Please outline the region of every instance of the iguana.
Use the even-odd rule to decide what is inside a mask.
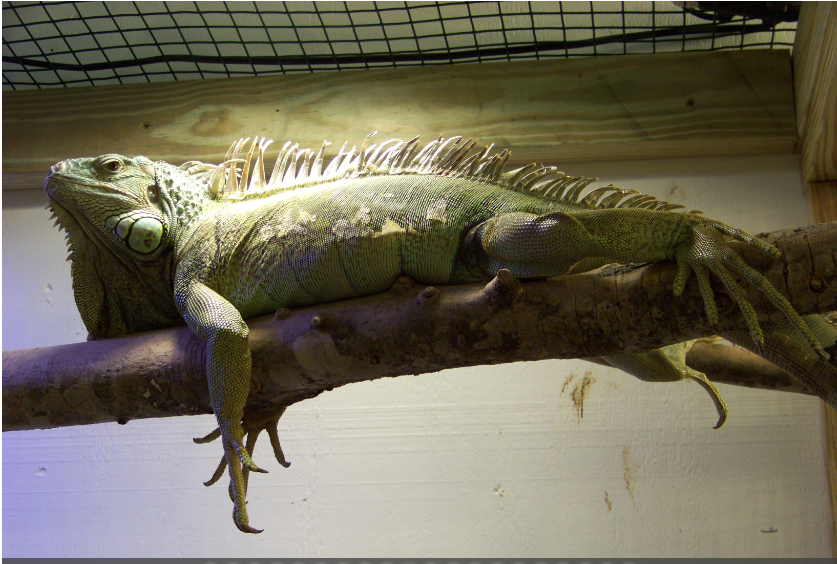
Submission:
[[[652,197],[610,185],[587,191],[594,179],[567,176],[555,168],[532,164],[506,173],[509,151],[492,152],[492,145],[475,151],[475,141],[440,137],[419,149],[418,139],[370,144],[371,133],[359,148],[341,151],[325,166],[325,142],[316,153],[288,142],[282,148],[269,178],[266,174],[264,153],[271,141],[255,138],[244,157],[247,139],[234,142],[219,166],[190,160],[181,166],[112,154],[55,163],[44,185],[58,225],[67,231],[75,300],[91,340],[184,323],[207,344],[205,364],[210,399],[219,427],[198,443],[222,437],[224,456],[209,485],[229,469],[234,524],[243,532],[261,532],[249,525],[245,504],[248,471],[264,472],[250,459],[258,432],[267,429],[277,460],[286,466],[275,428],[281,412],[253,417],[243,412],[251,384],[247,318],[277,310],[377,293],[387,290],[401,274],[425,284],[455,284],[489,280],[502,268],[521,278],[547,277],[589,270],[606,264],[676,260],[678,267],[673,286],[675,296],[681,294],[688,279],[694,273],[711,323],[719,320],[708,273],[718,276],[742,311],[754,343],[759,349],[765,340],[754,311],[734,277],[740,276],[764,294],[784,315],[795,338],[825,359],[829,354],[785,298],[727,245],[727,238],[742,241],[777,259],[780,251],[742,231]],[[604,358],[645,381],[696,379],[711,392],[723,421],[727,409],[705,376],[688,368],[683,359],[687,345],[676,345],[655,351]]]

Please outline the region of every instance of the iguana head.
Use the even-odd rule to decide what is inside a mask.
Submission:
[[[67,231],[76,303],[92,339],[170,325],[178,320],[172,296],[173,244],[209,197],[202,183],[186,172],[162,162],[153,162],[143,157],[128,158],[120,155],[109,154],[94,158],[72,159],[55,164],[45,182],[45,190],[58,224]]]

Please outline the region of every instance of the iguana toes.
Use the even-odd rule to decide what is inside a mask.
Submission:
[[[247,318],[294,306],[332,301],[386,291],[402,273],[423,284],[454,284],[488,280],[503,268],[522,278],[554,276],[616,262],[678,261],[673,293],[678,296],[694,272],[710,322],[719,320],[708,274],[718,276],[741,309],[754,342],[761,345],[764,335],[735,275],[755,286],[782,312],[807,345],[821,356],[828,356],[786,299],[727,246],[726,238],[738,239],[778,259],[778,250],[737,229],[646,196],[611,186],[585,191],[592,180],[567,176],[551,167],[532,165],[510,172],[503,171],[510,152],[490,153],[491,147],[474,152],[475,142],[440,138],[419,149],[418,139],[370,144],[368,136],[358,151],[344,149],[324,167],[325,142],[317,154],[286,142],[268,179],[263,151],[271,141],[255,140],[242,160],[246,139],[234,143],[220,166],[191,161],[180,166],[111,154],[56,163],[44,186],[52,208],[68,234],[75,300],[92,340],[184,322],[206,343],[206,371],[211,402],[219,427],[204,440],[221,436],[225,455],[213,481],[229,466],[234,522],[244,532],[260,532],[249,526],[245,505],[246,471],[262,471],[250,460],[257,432],[266,427],[279,462],[285,463],[276,434],[276,414],[245,419],[248,441],[244,443],[243,410],[251,386]],[[699,379],[721,401],[705,377],[686,371],[681,354],[671,348],[650,359],[638,353],[608,359],[644,380]]]

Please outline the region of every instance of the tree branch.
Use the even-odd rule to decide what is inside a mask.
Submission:
[[[594,272],[523,284],[504,272],[486,285],[422,287],[403,277],[386,293],[342,302],[316,305],[249,320],[254,383],[247,407],[262,408],[286,406],[349,383],[391,376],[428,373],[450,368],[543,359],[578,358],[645,350],[745,326],[741,315],[720,284],[714,285],[722,321],[716,330],[707,324],[697,285],[691,280],[682,298],[673,297],[671,287],[676,267],[669,262],[644,266],[607,268]],[[204,344],[184,326],[114,339],[3,353],[3,430],[20,430],[146,418],[211,413],[203,365]],[[785,293],[800,314],[823,313],[837,309],[837,222],[761,235],[780,248],[787,262],[775,261],[746,246],[734,244],[743,259]],[[689,364],[719,362],[722,368],[709,377],[749,386],[801,391],[800,387],[757,357],[741,357],[751,374],[748,378],[727,359],[718,361],[721,347],[704,347],[689,354]],[[762,322],[778,321],[782,317],[756,290],[748,294]]]

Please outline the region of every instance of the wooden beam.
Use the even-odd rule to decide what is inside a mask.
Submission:
[[[794,86],[796,97],[797,123],[801,141],[803,178],[806,183],[829,181],[837,181],[837,4],[830,2],[811,2],[802,5],[793,54]]]
[[[807,2],[802,4],[793,51],[794,84],[799,134],[801,141],[801,165],[810,219],[815,223],[837,220],[837,4],[829,2]],[[823,404],[823,421],[826,470],[829,483],[832,512],[831,533],[832,556],[837,557],[837,413]]]
[[[4,189],[40,188],[41,178],[52,163],[69,158],[114,152],[179,163],[188,160],[219,161],[234,138],[260,136],[316,147],[323,141],[359,143],[372,129],[384,136],[408,138],[418,134],[428,140],[442,134],[462,134],[512,149],[514,163],[775,153],[794,152],[797,140],[788,52],[751,50],[648,55],[344,72],[14,92],[3,95]]]

